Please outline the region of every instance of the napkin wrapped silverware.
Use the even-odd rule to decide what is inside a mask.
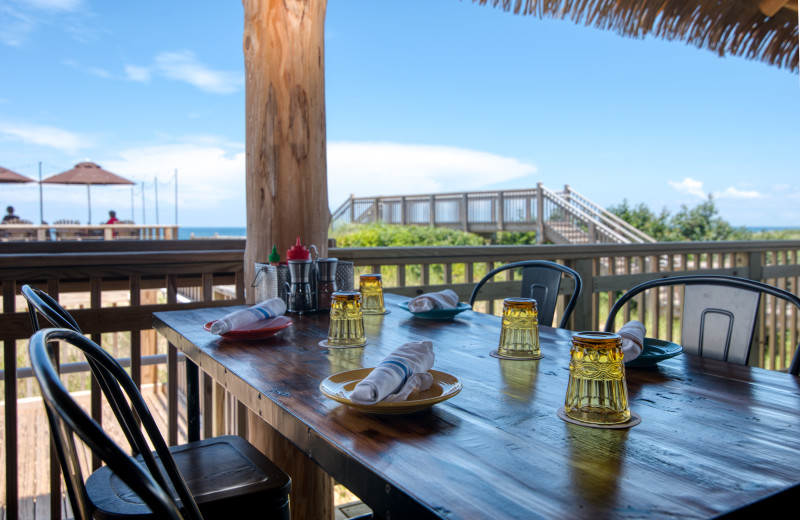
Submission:
[[[617,333],[622,337],[622,349],[624,357],[624,363],[637,358],[643,352],[643,342],[646,331],[645,325],[639,321],[633,320],[623,325]]]
[[[281,298],[273,298],[260,303],[251,307],[231,313],[213,323],[210,329],[212,333],[220,335],[235,330],[240,329],[252,323],[282,315],[286,312],[286,304]]]
[[[386,402],[403,401],[415,390],[424,391],[431,387],[434,377],[428,372],[432,367],[435,359],[431,341],[405,343],[396,349],[382,360],[378,366],[365,378],[356,385],[350,396],[351,401],[358,404],[374,404],[382,401]]]
[[[429,311],[433,309],[455,309],[458,303],[458,297],[456,293],[448,288],[442,291],[424,294],[411,299],[408,303],[408,310],[416,313]]]

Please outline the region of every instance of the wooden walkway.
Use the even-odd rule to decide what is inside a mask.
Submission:
[[[49,520],[51,516],[49,491],[50,487],[48,450],[50,446],[49,428],[41,399],[37,397],[18,400],[19,428],[19,444],[18,448],[20,488],[19,520]],[[167,404],[166,386],[160,384],[143,386],[142,393],[162,433],[166,438]],[[369,512],[369,508],[341,486],[335,486],[336,520],[343,520]],[[124,437],[116,422],[110,409],[104,401],[103,415],[105,429],[116,442],[125,445]],[[81,466],[85,476],[89,474],[91,454],[84,446],[79,445]],[[178,443],[186,443],[185,413],[179,413]],[[73,518],[62,484],[61,519]],[[0,487],[0,520],[6,520],[5,485]],[[88,410],[90,396],[88,391],[73,394],[77,401]],[[0,446],[4,446],[6,441],[4,420],[0,425]],[[0,471],[5,472],[5,451],[0,449]],[[0,417],[4,412],[5,404],[0,404]],[[185,407],[185,402],[181,398],[180,407]]]

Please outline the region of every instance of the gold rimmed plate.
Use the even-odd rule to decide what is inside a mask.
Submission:
[[[410,399],[398,402],[381,402],[370,405],[354,403],[349,399],[357,383],[369,375],[374,368],[362,368],[331,375],[320,383],[320,390],[327,397],[335,401],[352,407],[360,411],[377,414],[401,414],[412,413],[427,409],[458,394],[462,388],[461,382],[455,377],[447,373],[435,370],[429,370],[433,377],[433,383],[428,390],[411,394]]]

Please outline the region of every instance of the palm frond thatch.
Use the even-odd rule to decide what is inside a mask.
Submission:
[[[488,4],[516,14],[572,20],[576,23],[615,31],[620,35],[638,38],[650,34],[669,40],[680,40],[715,52],[721,56],[731,55],[760,60],[780,68],[787,68],[793,72],[798,72],[798,23],[797,0],[559,0],[472,0],[482,5]],[[764,15],[758,5],[777,2],[780,6],[772,16]]]

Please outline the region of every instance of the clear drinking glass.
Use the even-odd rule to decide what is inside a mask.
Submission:
[[[361,293],[352,291],[337,291],[332,294],[330,314],[330,324],[327,342],[327,346],[334,348],[360,347],[366,344],[361,301]]]
[[[570,364],[569,369],[570,373],[564,408],[565,414],[575,420],[597,424],[617,424],[629,421],[631,417],[628,401],[621,338],[618,334],[603,332],[582,332],[573,335]]]
[[[497,357],[515,359],[538,359],[542,357],[539,345],[538,324],[538,312],[535,299],[527,298],[508,298],[504,300],[500,340],[497,352]]]
[[[383,314],[386,312],[382,289],[382,279],[381,274],[362,274],[360,277],[360,289],[363,299],[363,314]]]

